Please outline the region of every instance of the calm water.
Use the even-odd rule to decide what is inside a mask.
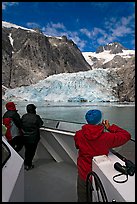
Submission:
[[[37,113],[43,118],[50,119],[63,120],[73,122],[86,123],[85,119],[84,117],[87,111],[94,108],[95,109],[99,109],[102,111],[103,115],[103,119],[108,119],[110,122],[110,124],[115,124],[125,129],[131,133],[133,139],[135,139],[135,106],[133,105],[120,105],[106,104],[102,104],[100,103],[96,105],[88,104],[78,104],[74,103],[64,104],[46,104],[45,102],[41,102],[39,103],[34,103],[37,107]],[[20,115],[24,114],[26,111],[26,106],[29,102],[16,102],[18,111]],[[2,111],[4,112],[5,108],[3,107]]]

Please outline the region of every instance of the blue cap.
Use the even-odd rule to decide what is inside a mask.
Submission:
[[[94,124],[95,125],[99,123],[101,121],[102,115],[101,111],[99,110],[93,109],[95,110],[90,110],[86,113],[85,117],[86,121],[90,124]]]

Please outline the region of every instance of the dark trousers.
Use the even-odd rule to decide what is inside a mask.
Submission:
[[[17,136],[15,137],[11,140],[9,141],[10,145],[14,148],[14,150],[18,152],[23,148],[24,143],[23,139],[25,138],[22,136]]]
[[[35,143],[26,143],[26,141],[24,145],[25,147],[25,156],[24,165],[29,166],[33,165],[32,164],[32,161],[34,157],[38,143],[39,142]]]
[[[86,186],[86,182],[83,180],[78,176],[77,177],[77,194],[78,198],[77,202],[87,202],[87,197]],[[91,198],[89,195],[89,202],[91,202]]]

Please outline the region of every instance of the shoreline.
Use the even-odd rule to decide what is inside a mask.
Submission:
[[[51,101],[53,102],[38,101],[40,102],[36,101],[18,101],[14,100],[13,102],[15,102],[18,106],[18,104],[22,104],[22,106],[30,103],[33,103],[40,107],[40,106],[55,107],[81,107],[96,106],[100,106],[107,107],[105,106],[114,107],[135,107],[135,102],[55,102]],[[7,103],[5,102],[7,101],[2,101],[3,104]]]

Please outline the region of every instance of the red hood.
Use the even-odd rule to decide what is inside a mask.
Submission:
[[[6,109],[9,110],[16,110],[16,107],[14,103],[12,102],[8,102],[6,105]]]
[[[82,131],[84,136],[89,140],[94,140],[100,136],[104,130],[104,126],[102,124],[98,125],[87,124],[83,126],[82,127]]]

